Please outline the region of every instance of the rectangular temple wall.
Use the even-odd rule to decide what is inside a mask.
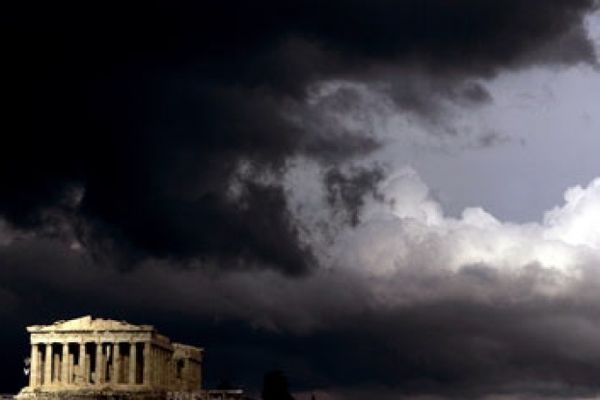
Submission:
[[[196,359],[202,350],[189,346],[173,343],[166,337],[156,333],[151,326],[137,326],[125,324],[117,321],[99,320],[103,325],[101,329],[89,318],[83,318],[46,326],[27,327],[31,335],[31,369],[28,387],[52,390],[73,389],[85,388],[89,390],[95,387],[128,390],[133,386],[140,389],[178,390],[184,388],[188,390],[200,390],[200,357],[197,366],[190,368],[190,357]],[[185,360],[186,368],[178,373],[178,360]],[[113,327],[124,326],[122,331],[114,331]]]

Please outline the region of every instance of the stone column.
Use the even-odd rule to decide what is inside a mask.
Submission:
[[[168,386],[169,386],[170,380],[170,376],[169,353],[167,352],[165,352],[165,385]]]
[[[105,375],[105,367],[106,363],[105,361],[101,342],[96,342],[96,360],[95,377],[96,375],[95,383],[100,384],[104,383]]]
[[[165,351],[165,365],[164,363],[165,369],[165,386],[168,387],[170,383],[170,373],[169,356],[169,352],[167,351]]]
[[[53,363],[52,380],[54,384],[59,384],[60,380],[61,364],[60,359],[61,355],[57,352],[53,352],[53,359],[54,359]]]
[[[85,359],[86,361],[85,352],[85,342],[81,342],[79,346],[79,360],[78,364],[79,376],[79,383],[83,384],[88,383],[88,378],[86,375],[86,365]]]
[[[145,342],[144,344],[143,355],[143,385],[148,386],[150,385],[151,369],[150,363],[151,353],[151,343],[149,342]]]
[[[62,344],[61,376],[61,384],[66,385],[70,383],[68,373],[69,375],[69,347],[67,342],[66,342]]]
[[[156,348],[155,350],[154,357],[154,369],[156,372],[156,377],[155,381],[159,387],[162,385],[161,379],[161,375],[160,354],[160,348]]]
[[[166,350],[164,353],[164,384],[167,388],[169,384],[169,370],[168,357],[168,353]]]
[[[38,364],[37,371],[37,385],[42,385],[44,371],[43,366],[43,354],[41,348],[41,347],[38,343],[37,348],[38,348],[37,355],[37,366]]]
[[[45,355],[44,364],[44,385],[49,385],[51,384],[52,376],[52,363],[53,359],[52,352],[52,344],[50,343],[46,343]]]
[[[164,386],[164,350],[161,348],[158,353],[159,371],[159,381],[161,386]]]
[[[74,353],[70,353],[69,355],[68,368],[68,380],[71,384],[72,383],[76,382],[74,375],[75,355]]]
[[[166,371],[167,373],[166,364],[166,353],[164,349],[162,349],[161,352],[161,368],[162,382],[163,386],[166,386]]]
[[[157,376],[158,374],[156,381],[156,383],[157,381],[159,386],[162,386],[162,372],[163,374],[162,365],[162,349],[159,347],[156,351],[156,366],[159,368],[156,368]]]
[[[164,383],[166,387],[168,387],[170,382],[170,377],[169,358],[169,354],[166,350],[164,356],[164,367],[165,371],[164,376]]]
[[[160,348],[158,353],[159,373],[159,381],[161,386],[164,386],[164,349]]]
[[[129,363],[129,375],[128,382],[131,386],[136,384],[136,374],[137,354],[136,343],[134,342],[130,342]]]
[[[152,346],[151,345],[150,352],[149,366],[150,372],[150,381],[153,386],[156,384],[156,368],[155,355],[156,349]]]
[[[92,363],[91,362],[92,355],[91,353],[89,354],[85,354],[85,380],[86,384],[90,384],[91,382],[91,367]]]
[[[39,381],[39,355],[38,344],[32,344],[31,347],[30,370],[30,382],[29,386],[31,387],[38,386],[40,382]]]
[[[118,342],[114,342],[116,343],[113,343],[113,352],[114,356],[113,369],[114,378],[113,383],[117,384],[120,383],[121,371],[121,360],[120,347]]]

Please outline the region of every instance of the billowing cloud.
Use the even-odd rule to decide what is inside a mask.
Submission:
[[[323,267],[298,280],[269,270],[241,270],[218,273],[218,265],[174,270],[168,262],[147,260],[127,273],[90,259],[86,253],[43,238],[30,237],[5,241],[0,252],[5,295],[21,310],[29,315],[48,314],[127,308],[129,313],[142,315],[151,309],[155,315],[183,314],[190,320],[244,321],[260,336],[276,336],[302,349],[303,363],[292,366],[290,375],[307,379],[299,384],[319,385],[325,392],[346,398],[368,398],[364,393],[393,393],[397,396],[434,395],[443,398],[464,398],[495,394],[565,398],[595,394],[597,387],[600,316],[596,295],[600,286],[599,264],[600,178],[586,186],[568,189],[563,204],[549,211],[540,223],[520,224],[501,222],[480,208],[467,208],[459,218],[447,217],[414,170],[405,167],[377,184],[375,195],[367,196],[356,227],[343,225],[338,236],[321,251]],[[267,368],[270,358],[266,356],[253,361]],[[44,303],[49,296],[56,296],[51,304]],[[5,227],[4,238],[12,234]]]
[[[3,80],[6,116],[5,131],[11,132],[10,145],[2,146],[0,210],[6,220],[23,227],[40,225],[46,208],[64,207],[64,199],[73,188],[84,188],[78,215],[88,227],[79,237],[91,247],[108,241],[121,250],[126,265],[148,256],[185,259],[204,258],[226,265],[260,265],[297,275],[311,270],[313,253],[303,245],[296,227],[290,221],[281,185],[274,179],[267,186],[248,183],[242,209],[226,195],[242,163],[252,164],[256,173],[282,174],[291,158],[300,156],[317,160],[328,167],[345,160],[363,157],[383,143],[362,125],[349,126],[322,109],[327,105],[311,106],[311,90],[337,80],[380,86],[400,109],[432,119],[443,98],[466,104],[489,103],[490,95],[478,81],[506,69],[543,64],[595,63],[594,48],[585,31],[583,15],[593,7],[593,0],[533,1],[512,0],[494,4],[468,0],[451,3],[432,0],[395,2],[384,1],[284,2],[232,2],[186,6],[172,2],[114,7],[110,2],[92,9],[73,2],[32,7],[14,4],[7,11],[6,37],[19,38],[7,44]],[[361,103],[353,90],[342,90],[330,99],[327,109],[360,114]],[[265,237],[257,227],[268,219],[274,235]],[[487,132],[481,144],[491,141]]]

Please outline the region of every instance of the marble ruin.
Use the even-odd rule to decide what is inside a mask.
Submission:
[[[34,325],[27,328],[31,336],[30,377],[29,386],[25,387],[16,398],[22,399],[69,398],[94,398],[187,399],[232,399],[241,398],[241,391],[228,391],[202,390],[202,372],[203,348],[171,342],[169,338],[160,334],[150,325],[134,325],[126,322],[85,316],[77,319],[56,322],[50,325]]]

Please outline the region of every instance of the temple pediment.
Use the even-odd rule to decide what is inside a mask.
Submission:
[[[83,331],[111,331],[130,332],[149,331],[153,330],[153,327],[149,325],[137,325],[131,324],[125,321],[119,321],[110,319],[94,318],[90,315],[86,315],[81,317],[69,320],[61,320],[49,325],[34,325],[27,328],[28,332],[60,332]]]

